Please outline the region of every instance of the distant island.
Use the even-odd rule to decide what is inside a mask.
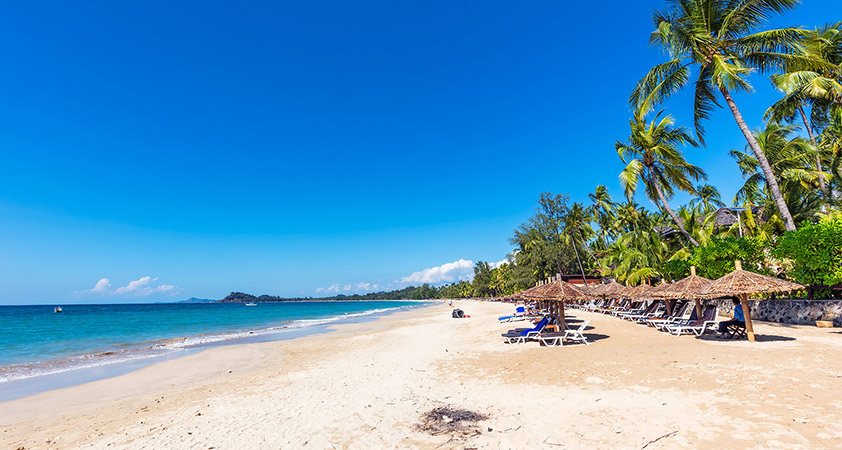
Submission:
[[[440,291],[433,287],[426,284],[418,287],[412,286],[398,290],[383,292],[379,292],[364,294],[345,295],[341,294],[334,296],[313,298],[311,297],[288,298],[269,295],[263,295],[257,296],[241,292],[233,292],[217,302],[222,303],[273,302],[314,301],[344,301],[367,300],[421,300],[439,298]]]
[[[182,300],[175,303],[210,303],[219,302],[219,300],[213,299],[203,299],[192,297],[191,298],[184,300]]]

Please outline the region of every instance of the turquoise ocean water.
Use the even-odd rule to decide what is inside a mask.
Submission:
[[[337,321],[372,315],[415,306],[420,303],[390,301],[338,302],[307,302],[261,303],[253,307],[238,303],[66,305],[61,313],[55,314],[52,306],[37,305],[25,306],[0,306],[0,383],[79,369],[171,354],[198,346],[258,336],[283,338],[284,334]]]

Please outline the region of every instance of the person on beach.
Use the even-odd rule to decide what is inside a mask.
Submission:
[[[732,301],[734,305],[734,311],[732,320],[720,322],[719,325],[719,338],[725,338],[728,332],[728,327],[732,326],[745,327],[745,319],[743,310],[739,300],[735,297]]]

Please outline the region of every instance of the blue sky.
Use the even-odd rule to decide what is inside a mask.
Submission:
[[[158,300],[221,297],[233,290],[293,296],[392,288],[414,282],[452,279],[469,273],[469,261],[501,261],[511,249],[507,241],[513,229],[530,215],[540,192],[567,193],[582,202],[597,184],[605,184],[617,199],[622,195],[616,177],[622,167],[612,143],[627,136],[629,111],[626,102],[633,83],[663,55],[648,46],[652,8],[664,6],[662,1],[555,2],[330,1],[248,2],[156,2],[66,4],[8,3],[0,7],[0,50],[6,66],[0,74],[0,149],[0,304]],[[727,151],[745,144],[729,112],[720,109],[707,124],[708,148],[687,150],[687,159],[703,167],[728,200],[742,181]],[[836,0],[811,0],[771,25],[814,25],[842,18],[842,5]],[[737,101],[752,128],[761,125],[762,112],[777,95],[759,75],[754,95],[739,95]],[[681,124],[692,125],[691,97],[683,93],[667,106]]]

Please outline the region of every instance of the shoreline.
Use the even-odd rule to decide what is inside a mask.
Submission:
[[[454,305],[472,316],[468,319],[452,319],[447,304],[396,312],[369,322],[331,326],[334,331],[290,340],[217,347],[181,358],[158,363],[124,375],[0,403],[0,443],[10,448],[371,448],[644,448],[833,448],[842,438],[842,400],[833,394],[842,387],[839,331],[758,322],[758,344],[672,336],[615,318],[587,312],[569,311],[577,320],[592,320],[587,333],[594,344],[548,348],[536,344],[506,345],[498,335],[514,325],[497,323],[496,317],[512,311],[512,304],[460,301]],[[462,408],[488,415],[470,434],[432,435],[417,428],[423,413],[441,405]]]
[[[397,312],[429,306],[430,302],[417,301],[418,305],[407,305],[385,309],[377,308],[368,311],[331,316],[315,319],[302,319],[289,321],[284,324],[267,324],[262,326],[239,328],[218,332],[202,333],[144,342],[127,342],[119,345],[125,349],[115,351],[107,348],[93,353],[70,355],[23,363],[0,366],[0,402],[16,399],[52,390],[95,381],[125,374],[156,363],[183,357],[212,348],[224,346],[295,339],[305,336],[331,332],[331,325],[364,322]],[[18,376],[10,379],[4,377]]]

